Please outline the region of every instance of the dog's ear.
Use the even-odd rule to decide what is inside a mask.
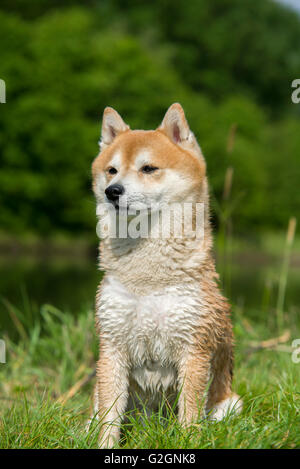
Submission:
[[[162,130],[174,143],[179,144],[184,142],[188,140],[191,132],[182,107],[179,103],[174,103],[169,107],[159,128],[159,130]]]
[[[157,129],[163,132],[168,136],[171,141],[192,153],[198,158],[204,161],[201,149],[193,133],[190,129],[183,110],[182,106],[178,103],[174,103],[169,107],[159,128]]]
[[[106,107],[104,110],[102,123],[101,138],[100,145],[101,149],[111,144],[116,137],[121,133],[129,129],[129,127],[123,120],[116,110],[110,107]]]

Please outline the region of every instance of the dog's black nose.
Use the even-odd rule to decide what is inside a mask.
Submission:
[[[108,199],[112,201],[116,201],[124,192],[124,188],[122,185],[118,184],[112,184],[106,188],[105,193]]]

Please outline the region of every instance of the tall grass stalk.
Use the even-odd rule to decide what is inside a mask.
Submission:
[[[233,177],[234,171],[232,167],[228,167],[226,171],[224,183],[223,197],[222,206],[222,214],[220,226],[220,233],[222,252],[222,274],[224,278],[223,280],[227,295],[230,295],[231,291],[231,285],[232,245],[232,223],[230,205],[230,197],[232,186]]]
[[[232,204],[230,199],[231,195],[233,181],[234,169],[231,165],[226,169],[222,199],[218,212],[220,223],[217,241],[218,254],[219,260],[219,268],[224,288],[225,288],[226,294],[230,296],[231,284],[231,269],[232,261],[231,263],[232,249],[232,222],[231,218],[232,210]],[[237,128],[237,124],[233,123],[229,131],[226,146],[226,151],[227,155],[231,154],[234,148],[236,134]]]
[[[284,320],[284,307],[286,292],[287,281],[292,247],[295,235],[297,221],[295,217],[291,217],[289,221],[287,232],[282,264],[281,272],[279,280],[278,294],[277,303],[276,313],[278,330],[280,331],[282,329]]]

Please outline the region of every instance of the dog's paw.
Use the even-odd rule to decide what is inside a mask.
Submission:
[[[243,405],[240,397],[236,394],[232,394],[231,396],[225,399],[214,406],[210,411],[208,415],[208,419],[214,421],[219,421],[223,420],[226,416],[231,415],[238,415],[241,413]]]
[[[85,431],[88,433],[90,429],[91,425],[93,421],[93,419],[91,418],[87,420],[85,424]]]
[[[104,436],[99,438],[98,444],[98,448],[101,449],[113,449],[117,443],[118,442],[118,438],[111,434],[107,434],[109,435],[104,435]]]

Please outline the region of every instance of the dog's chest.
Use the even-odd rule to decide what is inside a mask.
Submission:
[[[101,333],[108,338],[111,343],[129,357],[132,366],[144,366],[147,362],[151,368],[153,363],[159,363],[165,366],[172,363],[178,351],[192,343],[194,333],[201,315],[201,303],[199,293],[199,284],[187,284],[179,286],[170,286],[144,296],[139,296],[130,292],[124,285],[111,276],[107,276],[102,286],[101,296],[97,313],[99,318]]]

